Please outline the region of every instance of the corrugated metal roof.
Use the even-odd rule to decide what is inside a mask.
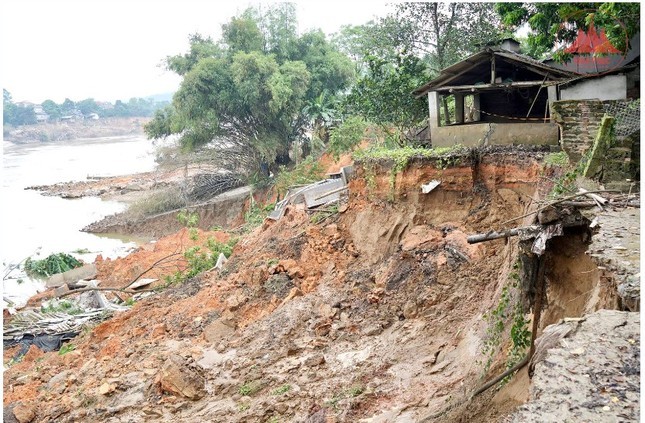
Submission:
[[[508,62],[515,62],[527,68],[536,70],[540,73],[547,72],[553,76],[550,80],[568,79],[576,76],[575,73],[554,67],[538,61],[527,56],[497,47],[489,47],[473,55],[442,70],[439,76],[413,91],[413,95],[418,97],[434,89],[447,85],[447,83],[461,76],[467,75],[468,71],[473,70],[478,66],[485,62],[490,62],[493,56],[498,57]],[[472,83],[481,82],[478,80],[473,80]]]

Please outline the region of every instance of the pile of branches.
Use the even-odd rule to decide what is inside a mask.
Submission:
[[[211,173],[207,174],[199,174],[194,176],[193,181],[193,185],[189,195],[190,200],[195,202],[206,201],[222,193],[244,185],[244,181],[237,175],[230,173]]]

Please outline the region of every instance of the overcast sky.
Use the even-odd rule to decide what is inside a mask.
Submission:
[[[197,32],[219,39],[221,25],[250,5],[268,6],[271,2],[243,1],[173,0],[93,0],[89,1],[59,0],[3,0],[0,6],[2,40],[1,49],[0,82],[11,94],[14,102],[27,101],[39,103],[47,99],[60,103],[67,97],[75,101],[92,98],[98,101],[115,101],[173,91],[179,86],[180,78],[159,66],[165,56],[185,53],[188,49],[188,35]],[[328,34],[336,31],[344,24],[362,24],[377,16],[384,16],[390,8],[385,2],[320,1],[297,1],[299,32],[312,28],[320,28]]]

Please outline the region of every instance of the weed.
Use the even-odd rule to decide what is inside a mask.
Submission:
[[[63,345],[58,352],[59,355],[64,355],[70,352],[75,350],[76,348],[74,344],[69,343],[64,345]]]
[[[242,403],[238,405],[238,408],[239,412],[243,412],[251,408],[249,403]]]
[[[347,392],[348,396],[353,398],[358,396],[364,392],[365,390],[365,388],[364,387],[360,385],[358,385],[351,387]]]
[[[324,170],[319,162],[312,157],[314,156],[309,156],[299,164],[289,171],[285,166],[281,166],[275,180],[274,186],[279,196],[280,195],[284,195],[290,187],[299,185],[308,184],[318,181],[324,177]]]
[[[272,394],[278,396],[278,395],[282,395],[291,390],[291,385],[287,384],[285,384],[278,388],[273,391]]]
[[[279,263],[279,259],[277,258],[272,258],[267,261],[267,266],[270,267],[278,264]]]
[[[71,252],[78,254],[89,254],[91,251],[89,249],[85,248],[80,248],[73,251]]]
[[[84,310],[75,304],[70,301],[64,300],[60,301],[52,300],[45,306],[41,306],[41,312],[46,313],[65,313],[71,315],[75,315],[80,314],[84,312]]]
[[[240,386],[239,391],[240,395],[247,396],[251,396],[258,392],[262,389],[262,382],[257,380],[255,381],[247,382]]]
[[[545,156],[544,161],[545,165],[553,167],[564,167],[570,164],[569,159],[567,154],[563,151],[556,153],[551,153]]]
[[[185,206],[186,202],[183,198],[184,196],[179,188],[169,188],[152,194],[131,204],[128,209],[128,213],[129,215],[142,217],[155,215],[166,212],[178,209]]]
[[[25,282],[24,281],[22,278],[18,278],[20,279],[16,279],[18,280],[16,281],[19,286],[21,284]]]
[[[135,302],[134,298],[132,297],[128,298],[124,302],[126,306],[133,306]]]
[[[339,203],[335,203],[325,208],[321,209],[312,215],[310,219],[311,223],[317,224],[321,223],[333,215],[338,214],[339,207]]]

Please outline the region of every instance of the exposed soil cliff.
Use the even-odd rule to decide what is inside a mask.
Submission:
[[[541,151],[498,149],[479,154],[468,153],[453,157],[451,162],[414,158],[405,171],[392,176],[388,162],[358,169],[358,176],[350,185],[349,203],[339,206],[339,212],[316,224],[305,211],[290,206],[280,221],[268,221],[240,241],[222,271],[213,270],[143,300],[73,340],[75,350],[63,355],[39,352],[34,346],[22,361],[4,372],[4,403],[25,421],[88,421],[106,422],[177,421],[275,422],[279,421],[334,422],[500,421],[530,397],[527,368],[500,390],[490,390],[470,401],[474,389],[505,368],[508,344],[502,343],[492,358],[490,371],[483,373],[482,347],[490,324],[483,316],[498,305],[511,277],[519,248],[516,238],[469,245],[467,235],[504,227],[504,222],[528,212],[550,189]],[[549,306],[543,314],[540,329],[560,319],[619,305],[615,290],[587,255],[582,233],[563,237],[547,251],[551,265],[547,271]],[[142,259],[134,256],[109,263],[102,276],[112,286],[123,286],[155,258]],[[442,183],[428,194],[422,194],[419,186],[435,179]],[[153,249],[159,255],[174,251],[161,239]],[[532,215],[515,224],[530,224]]]

